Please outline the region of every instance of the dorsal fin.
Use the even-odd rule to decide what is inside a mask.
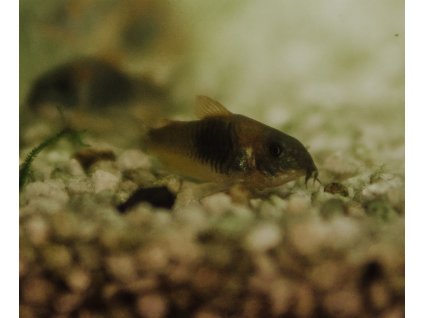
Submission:
[[[227,116],[233,114],[221,104],[218,102],[210,98],[205,96],[200,95],[196,97],[195,115],[200,119],[208,117],[217,116]]]

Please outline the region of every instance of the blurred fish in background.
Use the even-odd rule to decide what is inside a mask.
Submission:
[[[27,105],[33,110],[37,110],[45,104],[52,103],[56,103],[68,108],[76,108],[76,107],[100,109],[106,108],[114,104],[124,103],[128,103],[132,100],[158,97],[163,94],[159,88],[145,78],[134,79],[112,64],[99,59],[89,58],[81,58],[56,67],[41,75],[35,82],[28,96]]]
[[[88,57],[77,59],[53,68],[36,79],[28,95],[26,106],[29,110],[45,119],[57,121],[60,112],[65,112],[66,119],[72,127],[80,129],[87,129],[92,132],[105,133],[110,130],[114,132],[120,127],[116,122],[116,118],[123,118],[125,127],[131,121],[131,117],[135,119],[134,124],[137,125],[136,120],[144,121],[162,115],[167,103],[167,93],[165,88],[158,85],[149,78],[141,76],[132,76],[111,63],[103,60]],[[107,121],[107,118],[114,118],[113,122]],[[125,130],[124,126],[119,130]]]
[[[148,1],[92,1],[75,0],[62,2],[50,1],[39,3],[21,0],[20,13],[20,37],[21,51],[20,62],[21,134],[21,143],[32,143],[46,135],[50,129],[61,125],[59,109],[64,113],[66,119],[73,127],[86,130],[90,133],[101,135],[104,139],[117,141],[121,146],[133,144],[139,136],[140,120],[147,122],[164,117],[173,108],[170,107],[168,74],[177,62],[180,50],[185,41],[184,34],[166,2]]]

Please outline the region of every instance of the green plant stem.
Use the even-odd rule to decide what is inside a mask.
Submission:
[[[19,171],[19,189],[21,190],[26,183],[30,173],[31,166],[33,161],[39,153],[47,147],[54,144],[59,140],[65,136],[68,135],[72,140],[81,145],[86,145],[82,141],[79,135],[79,132],[69,128],[64,128],[64,129],[47,139],[31,150],[31,151],[27,156],[25,160],[22,164]]]

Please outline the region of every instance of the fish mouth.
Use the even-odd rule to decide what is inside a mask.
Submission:
[[[305,183],[307,187],[307,185],[309,180],[313,178],[313,185],[317,180],[321,185],[321,181],[318,178],[318,170],[314,167],[311,169],[306,169],[294,170],[296,169],[282,171],[276,175],[275,174],[274,179],[275,183],[283,184],[296,179],[302,176],[305,176]]]
[[[305,183],[307,187],[308,182],[312,177],[313,179],[313,185],[316,181],[317,180],[321,185],[321,181],[318,178],[318,170],[315,168],[311,169],[307,169],[305,172]]]

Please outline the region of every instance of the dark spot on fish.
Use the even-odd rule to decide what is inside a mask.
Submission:
[[[239,164],[240,158],[238,148],[239,148],[235,134],[233,124],[219,118],[207,118],[196,124],[194,136],[194,156],[198,158],[201,162],[211,165],[214,170],[220,173],[227,173],[233,170],[240,170],[244,168]]]
[[[97,162],[102,161],[113,161],[117,158],[116,157],[113,151],[109,150],[105,150],[89,148],[84,148],[86,149],[82,149],[76,153],[75,153],[74,157],[81,165],[84,169],[86,171],[94,164]]]
[[[333,194],[340,194],[341,196],[348,197],[348,190],[343,184],[335,182],[334,182],[327,184],[324,188],[324,192],[327,192]]]
[[[120,213],[124,213],[141,203],[144,202],[148,203],[155,207],[170,209],[172,208],[175,202],[175,194],[171,192],[168,188],[164,186],[159,186],[161,187],[141,188],[135,191],[124,203],[120,204],[117,208]]]

